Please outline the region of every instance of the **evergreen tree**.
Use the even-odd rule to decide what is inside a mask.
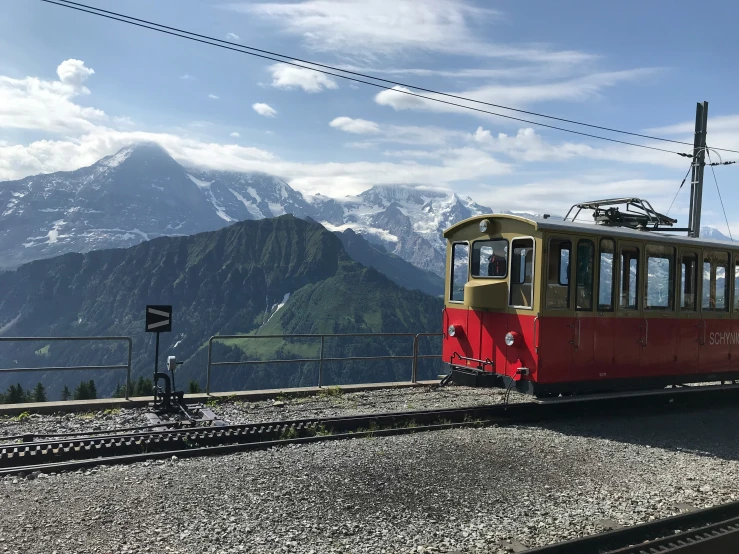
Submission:
[[[90,395],[88,382],[83,381],[76,387],[73,396],[73,400],[86,400],[90,398]]]
[[[97,397],[97,393],[95,384],[93,379],[88,382],[88,392],[89,396],[88,399],[96,399]]]
[[[67,401],[71,398],[71,394],[69,390],[67,385],[65,383],[63,390],[61,394],[61,400],[63,401]]]
[[[112,395],[113,398],[121,398],[125,396],[124,389],[119,382],[117,382],[116,387]]]
[[[135,389],[135,396],[153,396],[153,385],[151,379],[146,379],[145,380],[143,376],[138,378]]]
[[[198,382],[194,380],[190,380],[188,388],[188,393],[193,394],[202,393],[201,388]]]
[[[20,384],[9,386],[6,395],[6,402],[10,404],[23,403],[27,401],[26,394]]]
[[[34,389],[32,395],[32,402],[47,402],[47,397],[45,387],[39,382]]]

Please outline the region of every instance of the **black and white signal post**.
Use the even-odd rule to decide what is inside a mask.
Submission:
[[[152,332],[156,333],[155,367],[154,370],[155,374],[158,373],[159,346],[159,335],[163,332],[171,332],[172,328],[172,305],[147,305],[146,310],[146,332]]]

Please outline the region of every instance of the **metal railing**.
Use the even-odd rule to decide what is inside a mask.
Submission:
[[[131,337],[114,336],[97,336],[95,337],[0,337],[0,342],[51,342],[74,341],[88,341],[92,342],[109,341],[119,341],[126,342],[128,346],[127,363],[119,365],[87,366],[40,367],[24,368],[0,368],[0,376],[4,373],[21,372],[56,371],[89,370],[110,370],[127,369],[126,375],[125,398],[129,399],[129,393],[131,376],[132,354],[132,341]]]
[[[323,372],[324,362],[375,360],[412,360],[411,383],[417,383],[418,359],[441,358],[441,355],[419,355],[419,338],[424,337],[442,336],[442,333],[350,333],[348,334],[298,334],[276,335],[218,335],[210,337],[208,345],[208,360],[206,378],[206,394],[210,394],[210,388],[212,368],[220,366],[256,365],[283,363],[318,363],[318,387],[323,387]],[[213,362],[213,342],[225,340],[254,340],[256,339],[320,339],[319,358],[311,358],[280,359],[272,360],[250,360]],[[347,338],[351,337],[374,338],[374,337],[413,338],[413,347],[411,355],[324,357],[326,339]]]

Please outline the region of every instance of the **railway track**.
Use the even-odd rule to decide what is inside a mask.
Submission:
[[[733,554],[739,551],[739,501],[710,508],[687,513],[647,523],[543,547],[527,550],[525,554],[664,554],[668,553],[689,554]]]
[[[0,475],[39,471],[44,472],[74,469],[104,464],[133,462],[156,458],[196,456],[268,448],[275,446],[360,437],[390,435],[466,426],[475,426],[535,419],[544,415],[542,409],[529,404],[517,404],[508,406],[500,405],[323,418],[313,418],[187,429],[145,430],[123,433],[97,434],[93,436],[66,437],[53,440],[34,440],[0,445]]]
[[[0,444],[0,475],[71,470],[107,464],[127,463],[174,456],[189,457],[270,448],[276,446],[372,436],[394,435],[459,427],[538,422],[556,419],[615,415],[631,412],[646,413],[697,408],[735,399],[737,390],[709,390],[687,395],[678,392],[674,395],[661,394],[624,397],[611,397],[575,402],[501,404],[451,409],[425,410],[323,418],[312,418],[186,429],[141,429],[124,432],[113,429],[108,433],[97,431],[87,436],[48,438],[39,441],[33,436],[27,436],[20,442]]]

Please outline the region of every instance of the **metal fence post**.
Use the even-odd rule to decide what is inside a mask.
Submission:
[[[128,400],[130,395],[129,391],[130,391],[131,372],[132,366],[132,339],[128,337],[128,354],[127,371],[125,389],[125,399]]]
[[[412,372],[411,378],[411,382],[415,384],[417,382],[418,360],[418,350],[419,336],[418,334],[414,336],[413,347]]]
[[[321,342],[319,360],[318,388],[321,388],[323,380],[323,367],[324,353],[325,335],[321,335]]]
[[[208,358],[206,374],[206,394],[210,394],[210,381],[211,371],[212,355],[213,341],[214,337],[209,338],[208,354]]]

